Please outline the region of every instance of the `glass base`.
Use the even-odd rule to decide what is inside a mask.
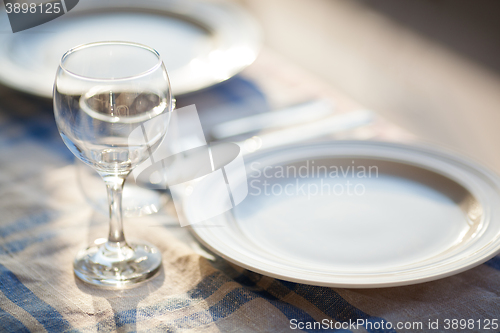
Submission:
[[[161,266],[161,253],[155,246],[143,241],[137,241],[129,243],[100,243],[98,239],[95,244],[79,252],[74,261],[74,272],[77,277],[85,282],[101,287],[112,288],[124,288],[131,287],[152,277],[158,272]]]

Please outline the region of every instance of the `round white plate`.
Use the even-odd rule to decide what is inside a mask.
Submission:
[[[434,280],[455,274],[480,264],[492,257],[500,251],[500,180],[496,175],[468,161],[444,152],[409,146],[372,142],[332,142],[326,143],[287,147],[244,156],[248,179],[231,179],[231,188],[248,183],[248,197],[231,211],[203,223],[192,225],[192,231],[204,245],[229,261],[254,271],[280,279],[314,285],[353,288],[370,288],[406,285]],[[187,197],[184,202],[184,216],[189,220],[200,204],[200,196]],[[216,201],[219,195],[211,190],[218,187],[206,182],[199,182],[197,192],[204,191],[208,194],[203,200]]]
[[[39,26],[12,34],[4,8],[0,13],[0,75],[0,82],[19,90],[51,99],[54,78],[59,61],[64,52],[75,46],[89,42],[119,40],[136,42],[150,46],[158,50],[164,61],[171,81],[173,93],[177,95],[188,93],[207,87],[230,78],[255,60],[260,46],[260,31],[252,18],[243,10],[231,3],[219,2],[175,1],[88,0],[80,1],[74,9],[59,18]]]

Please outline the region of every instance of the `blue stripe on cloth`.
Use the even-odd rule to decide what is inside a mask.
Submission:
[[[308,314],[304,311],[288,303],[281,301],[285,296],[292,292],[291,290],[280,283],[280,280],[275,279],[265,290],[255,291],[258,294],[267,300],[282,312],[290,320],[295,319],[299,322],[307,323],[308,322],[314,323],[316,321]],[[248,287],[254,287],[263,276],[257,273],[246,271],[244,273],[234,278],[234,280]],[[346,329],[334,330],[325,330],[319,330],[322,332],[352,332]],[[304,329],[304,331],[311,332],[316,332],[316,330],[310,330]],[[324,312],[328,316],[332,318],[334,317]]]
[[[70,324],[54,308],[39,298],[20,281],[13,272],[9,270],[4,266],[0,264],[0,291],[15,304],[23,309],[31,315],[49,332],[63,332],[72,328]]]
[[[207,325],[229,316],[251,300],[258,299],[264,299],[268,301],[290,319],[296,319],[302,322],[314,322],[315,320],[303,310],[280,300],[263,290],[255,291],[248,287],[240,287],[230,291],[217,303],[208,308],[208,313],[205,311],[198,312],[184,318],[161,324],[155,329],[172,332],[178,330],[189,329]],[[207,276],[193,289],[184,296],[173,299],[169,299],[165,302],[142,308],[127,310],[118,312],[111,318],[107,318],[99,322],[96,327],[98,331],[109,332],[127,325],[135,325],[137,321],[143,321],[153,317],[157,317],[179,309],[188,307],[198,303],[196,300],[202,301],[214,294],[223,284],[234,281],[221,272],[216,272]],[[351,332],[347,330],[320,330],[320,332]],[[246,280],[243,275],[235,280]],[[307,332],[317,332],[317,330],[304,330]]]
[[[115,314],[114,319],[116,328],[120,328],[126,325],[135,325],[136,323],[137,313],[137,309],[128,309],[130,310],[123,311]]]
[[[397,332],[394,330],[373,329],[374,323],[388,322],[382,318],[371,316],[354,307],[345,300],[337,293],[330,288],[313,286],[294,283],[275,279],[274,282],[265,290],[270,294],[280,299],[284,298],[291,290],[304,298],[314,305],[326,315],[340,322],[352,322],[361,319],[370,323],[363,325],[368,332]],[[261,274],[256,273],[246,270],[244,273],[234,277],[234,280],[246,286],[253,287],[262,278]],[[220,268],[232,275],[237,271],[227,264],[222,264]],[[268,298],[268,295],[262,295]]]
[[[262,275],[249,271],[247,271],[242,274],[234,278],[235,281],[248,287],[249,288],[256,288],[258,289],[253,291],[269,302],[279,310],[290,320],[295,319],[299,322],[306,323],[310,322],[313,326],[316,321],[313,317],[303,310],[281,300],[292,291],[288,288],[285,288],[276,280],[269,286],[265,289],[257,287],[258,281],[262,279]],[[352,332],[349,330],[339,330],[331,329],[333,330],[321,329],[320,332]],[[310,332],[315,332],[318,330],[313,330],[303,329],[303,331]]]
[[[189,329],[214,323],[229,316],[249,302],[256,299],[264,299],[283,313],[290,319],[296,319],[300,322],[306,323],[309,322],[313,323],[316,321],[311,316],[304,311],[285,302],[276,300],[268,299],[260,294],[241,287],[232,290],[228,293],[218,302],[208,308],[210,316],[206,316],[204,312],[198,312],[184,318],[176,320],[166,326],[170,329]],[[336,330],[326,330],[304,329],[305,332],[339,332]]]
[[[21,252],[27,247],[35,243],[40,243],[55,236],[55,232],[46,232],[36,237],[28,237],[20,239],[4,244],[0,244],[0,254],[4,254]]]
[[[257,283],[262,279],[263,275],[247,270],[242,273],[237,272],[231,265],[224,261],[220,261],[216,266],[223,271],[233,277],[234,280],[241,284],[250,288],[254,288],[257,287]],[[259,292],[268,300],[280,300],[290,293],[296,284],[292,283],[288,284],[283,281],[275,279],[266,289]],[[308,300],[310,302],[323,312],[325,315],[338,321],[337,316],[327,311],[316,304]],[[281,311],[290,319],[296,318],[294,313],[287,313],[285,308]],[[352,332],[349,330],[340,330],[337,332]],[[312,288],[321,288],[323,287],[318,287],[303,285]],[[339,298],[341,297],[337,294]]]
[[[19,129],[15,131],[9,131],[9,135],[4,135],[0,136],[0,146],[11,146],[22,143],[32,142],[59,154],[66,160],[71,161],[74,159],[74,155],[68,150],[61,138],[55,122],[52,117],[44,117],[40,116],[27,118],[15,117],[12,116],[1,126],[9,128],[16,127]]]
[[[0,308],[0,331],[3,332],[7,332],[28,333],[30,332],[25,325],[9,313]]]
[[[202,301],[209,296],[223,284],[231,280],[225,278],[221,278],[221,273],[217,272],[206,277],[192,290],[187,293],[183,296],[168,299],[159,303],[145,307],[135,309],[116,312],[113,317],[109,317],[100,321],[95,325],[81,329],[81,331],[95,331],[96,328],[99,332],[113,332],[117,329],[127,325],[133,325],[138,322],[150,319],[150,318],[159,317],[174,311],[191,306]]]
[[[6,237],[16,233],[22,232],[26,230],[30,229],[49,223],[54,220],[57,215],[55,212],[47,211],[43,211],[38,213],[27,216],[17,220],[14,222],[4,226],[0,226],[0,237]]]
[[[216,272],[207,276],[200,281],[195,288],[188,292],[188,297],[195,299],[199,298],[204,299],[208,298],[210,296],[224,284],[231,281],[227,276],[220,272]]]
[[[299,322],[304,323],[304,325],[308,325],[305,323],[311,323],[312,327],[314,327],[314,325],[317,321],[304,311],[287,303],[281,301],[271,300],[267,299],[269,302],[284,314],[286,315],[289,320],[295,319]],[[343,332],[347,333],[348,332],[353,333],[349,330],[339,329],[340,330],[334,329],[309,329],[305,328],[301,331],[310,332]],[[333,326],[327,326],[330,327],[335,327]]]
[[[174,322],[169,325],[170,329],[175,328],[181,328],[186,329],[209,324],[229,316],[245,304],[255,299],[264,299],[284,314],[289,320],[296,319],[301,322],[305,323],[309,322],[314,323],[315,319],[305,311],[279,299],[271,294],[267,291],[257,287],[255,281],[244,274],[232,278],[236,282],[246,286],[234,289],[223,297],[223,299],[209,308],[210,318],[204,317],[202,312],[193,314],[190,316]],[[222,273],[218,272],[203,280],[197,287],[192,296],[202,296],[205,298],[215,293],[222,284],[232,280]],[[351,332],[348,330],[320,330],[322,332]],[[309,330],[305,329],[306,332],[317,332],[317,330],[311,329]],[[287,292],[284,296],[291,291]]]
[[[220,96],[225,100],[237,104],[244,104],[248,102],[248,96],[256,95],[257,96],[261,96],[262,92],[251,82],[239,76],[236,76],[223,83],[213,87],[211,92]]]
[[[279,280],[282,284],[314,305],[324,313],[337,321],[344,322],[363,320],[370,323],[363,325],[368,332],[397,332],[393,329],[377,329],[373,328],[374,324],[377,323],[382,324],[382,322],[386,323],[388,321],[381,318],[372,316],[367,314],[353,306],[345,300],[337,293],[330,288],[313,286]]]
[[[497,256],[493,258],[486,262],[485,261],[485,265],[489,266],[490,267],[495,269],[500,270],[500,256]]]
[[[281,299],[282,299],[291,292],[291,289],[282,284],[280,280],[275,279],[265,290],[257,286],[257,284],[263,277],[263,275],[247,270],[240,273],[224,260],[219,260],[213,263],[215,267],[223,271],[228,275],[236,282],[252,290],[267,300],[282,312],[288,319],[296,319],[302,322],[315,322],[315,320],[304,311],[288,303],[284,303]],[[351,332],[350,330],[344,329],[337,330],[321,330],[321,332]],[[328,317],[335,318],[335,317],[325,313]],[[288,306],[283,307],[283,303]],[[296,310],[301,311],[298,314]]]
[[[187,293],[186,297],[203,300],[216,293],[223,284],[233,281],[243,286],[232,290],[218,302],[208,308],[209,315],[204,311],[198,312],[184,318],[162,324],[155,328],[171,331],[190,329],[210,324],[227,317],[249,302],[255,299],[264,299],[290,319],[295,319],[299,322],[317,322],[307,312],[281,300],[292,291],[304,298],[317,307],[327,316],[341,322],[347,322],[362,319],[372,324],[381,323],[383,319],[371,316],[352,306],[330,288],[317,287],[276,280],[265,290],[255,285],[263,276],[246,270],[243,274],[236,275],[232,279],[222,272],[216,272],[205,277],[194,289]],[[128,310],[116,313],[112,319],[108,318],[98,323],[97,328],[101,331],[112,331],[114,326],[118,328],[151,318],[173,311],[190,306],[198,302],[190,302],[183,297],[167,300],[169,301],[142,308]],[[302,331],[313,332],[352,332],[348,330],[309,330],[305,329]],[[396,332],[393,330],[377,330],[365,324],[368,332]]]
[[[79,329],[83,332],[93,332],[97,329],[100,332],[113,332],[117,329],[127,325],[133,325],[139,322],[162,316],[168,313],[193,305],[194,302],[182,295],[181,297],[169,298],[165,301],[152,305],[146,307],[122,311],[115,313],[115,315],[102,320],[94,325]]]

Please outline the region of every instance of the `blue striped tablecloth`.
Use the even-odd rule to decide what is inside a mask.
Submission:
[[[273,279],[232,265],[217,257],[212,260],[205,258],[193,238],[170,217],[161,213],[139,218],[128,218],[125,222],[125,233],[157,244],[163,253],[163,268],[159,276],[137,288],[120,291],[109,291],[92,288],[76,280],[72,272],[72,261],[77,251],[93,240],[107,234],[107,217],[93,210],[83,197],[77,182],[73,156],[61,141],[55,125],[50,104],[0,88],[0,331],[7,332],[288,332],[300,329],[309,332],[440,332],[464,331],[499,332],[493,323],[500,319],[500,257],[495,258],[469,271],[438,281],[404,287],[360,290],[317,287]],[[224,84],[188,98],[179,100],[180,105],[196,103],[203,121],[210,122],[212,117],[203,115],[204,109],[219,108],[226,110],[225,118],[267,110],[269,98],[261,93],[258,87],[244,77],[237,77]],[[469,328],[462,330],[446,329],[446,320],[455,321],[466,320]],[[438,320],[439,329],[428,328]],[[393,329],[387,329],[387,321],[393,325]],[[489,322],[491,330],[483,327]]]

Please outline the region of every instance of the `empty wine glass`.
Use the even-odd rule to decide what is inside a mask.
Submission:
[[[54,112],[57,125],[64,142],[74,155],[97,171],[104,181],[107,188],[110,214],[110,228],[107,242],[102,243],[98,242],[79,252],[74,262],[74,272],[82,280],[95,285],[111,287],[126,287],[142,281],[154,275],[161,267],[161,253],[155,246],[143,241],[132,243],[126,241],[122,224],[122,193],[125,180],[134,167],[150,158],[153,152],[160,144],[165,136],[172,107],[171,89],[167,73],[159,54],[153,49],[143,45],[126,42],[98,42],[75,47],[63,55],[57,72],[54,89]]]

